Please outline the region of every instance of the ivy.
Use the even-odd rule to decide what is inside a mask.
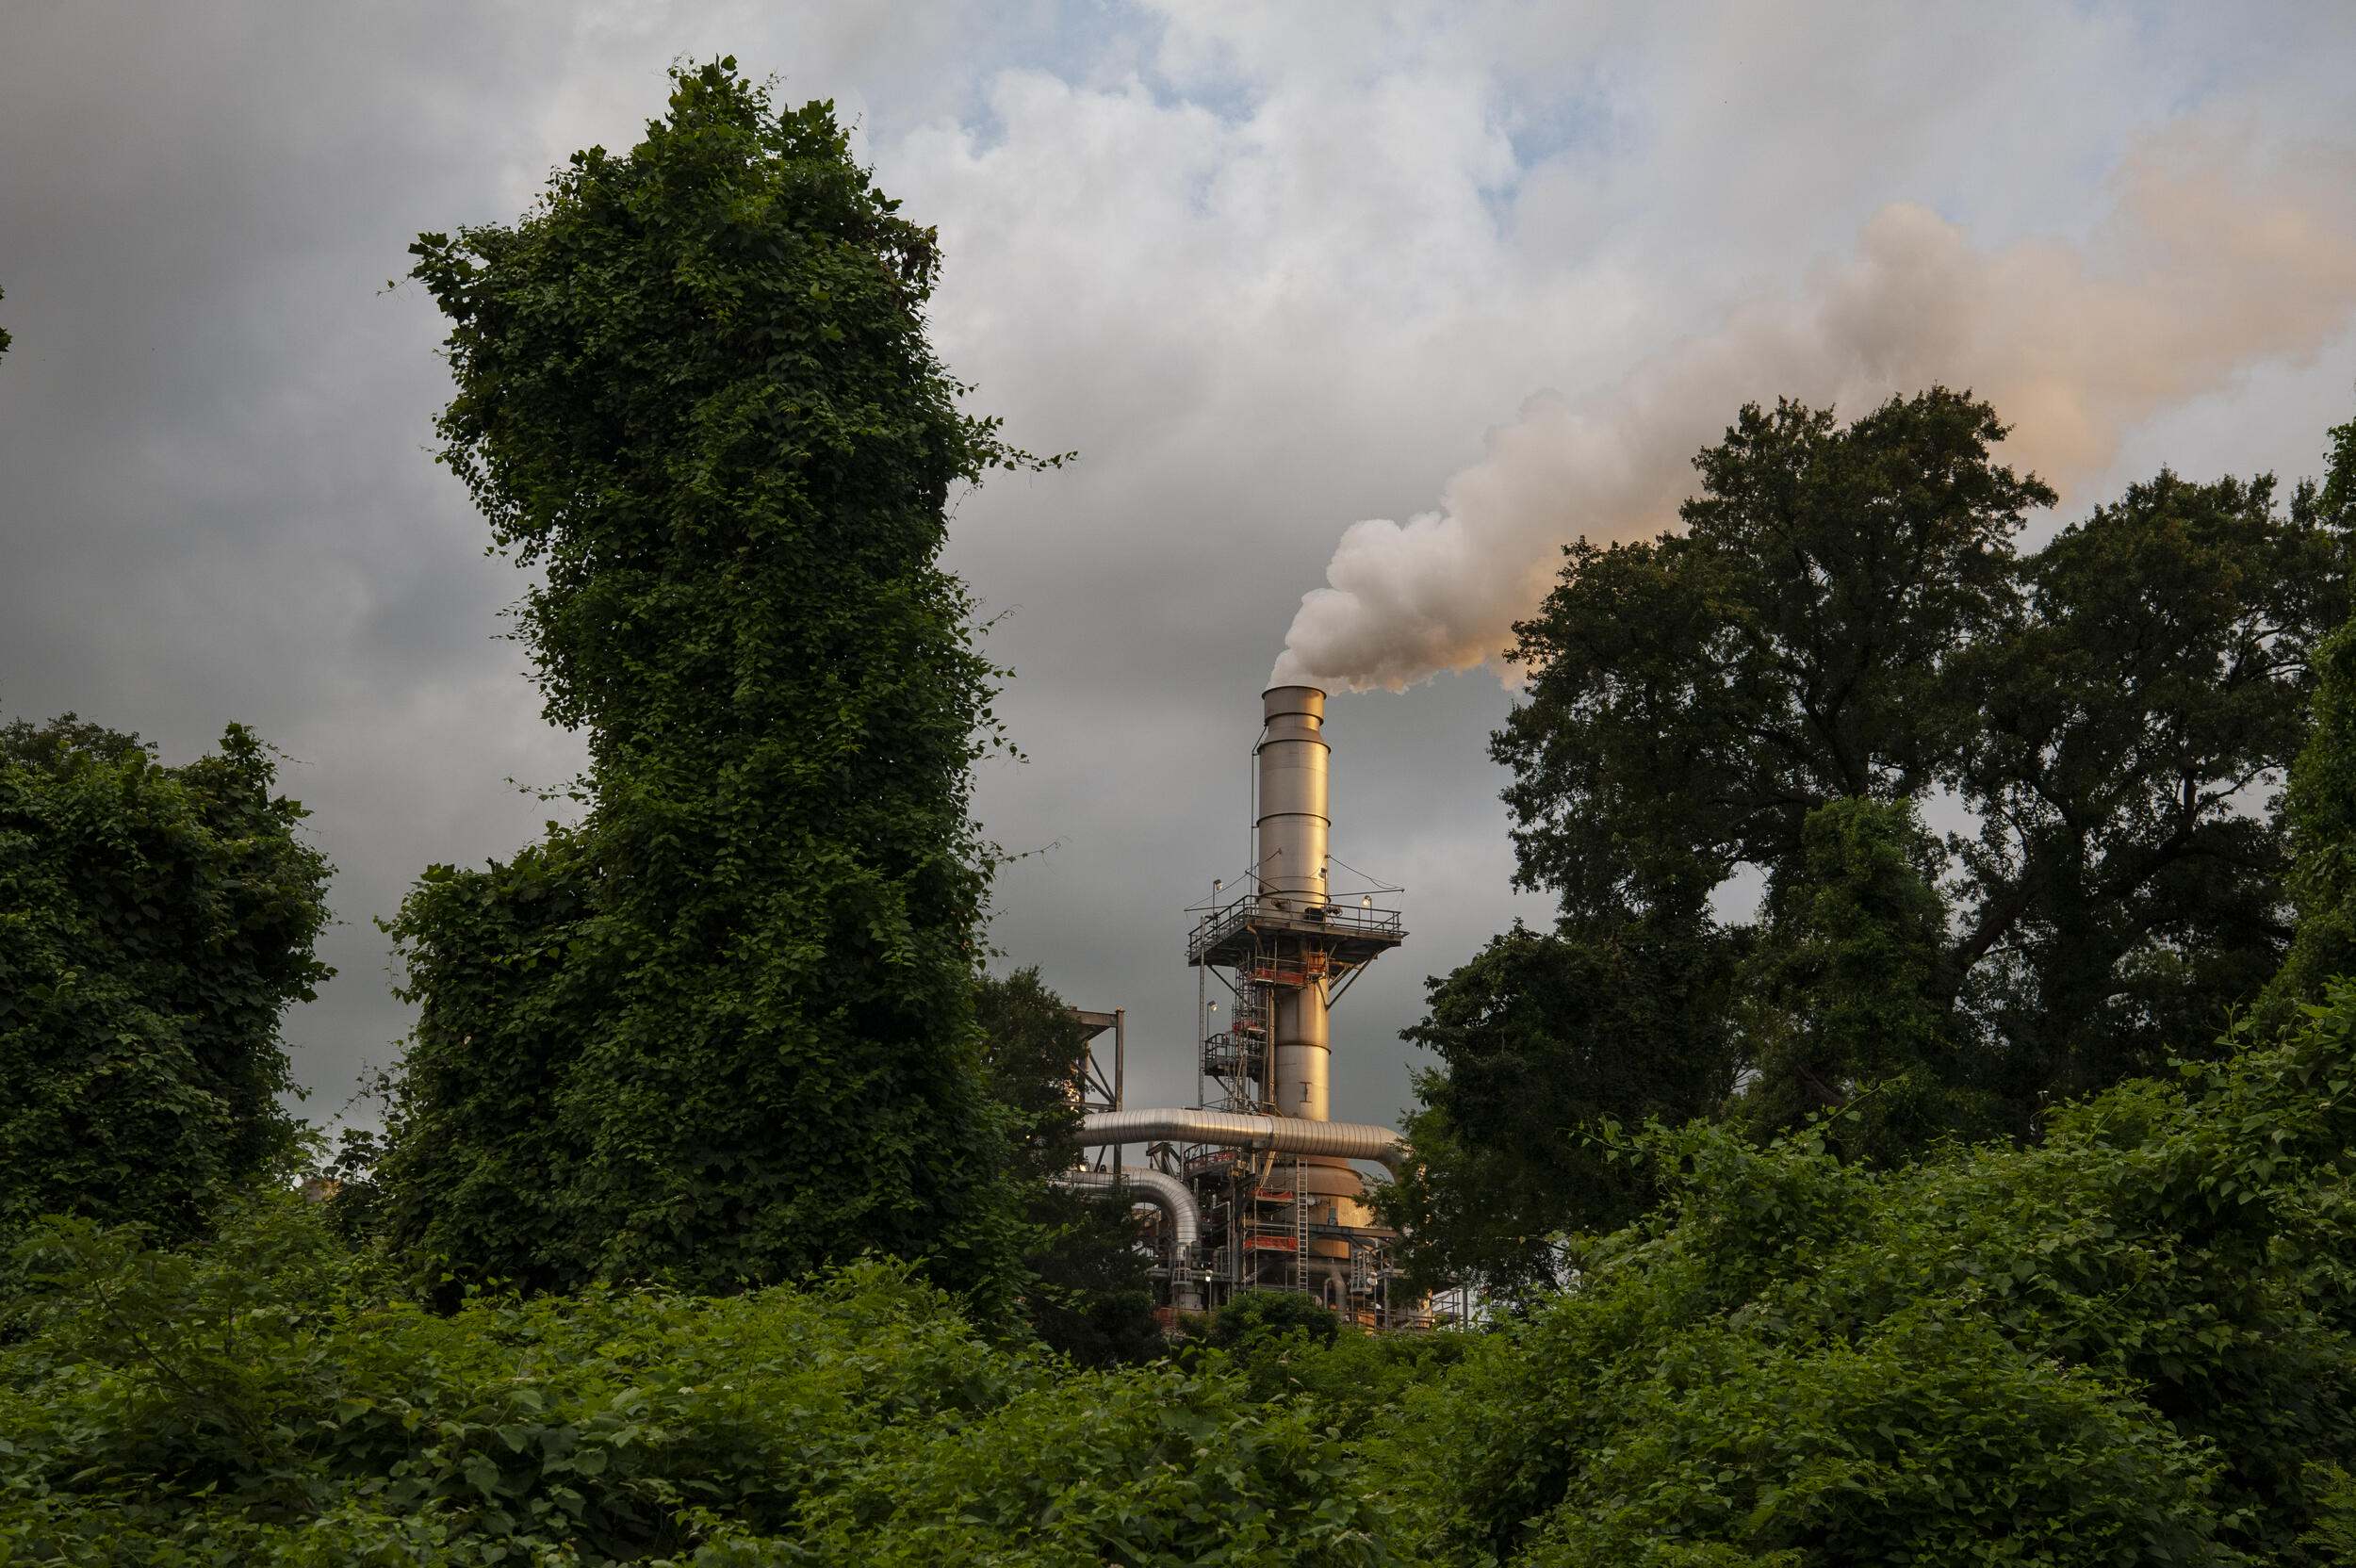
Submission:
[[[429,870],[392,925],[420,1019],[394,1086],[381,1187],[395,1239],[458,1276],[563,1288],[593,1280],[662,1280],[706,1291],[790,1278],[870,1250],[925,1260],[937,1279],[1000,1299],[1011,1289],[1016,1239],[1002,1127],[982,1086],[971,990],[990,857],[969,816],[970,764],[1002,739],[990,710],[998,672],[973,648],[969,601],[938,563],[952,489],[1028,459],[971,415],[925,340],[924,310],[940,265],[936,238],[872,186],[826,103],[782,110],[726,60],[675,73],[669,110],[628,155],[580,152],[521,222],[420,237],[414,272],[445,314],[456,392],[440,419],[444,462],[468,484],[499,547],[541,574],[516,612],[550,721],[587,732],[584,819],[502,864]]]

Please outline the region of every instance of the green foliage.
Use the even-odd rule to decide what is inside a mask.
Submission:
[[[2303,1539],[2303,1544],[2315,1549],[2315,1560],[2336,1564],[2356,1562],[2356,1478],[2340,1465],[2316,1465],[2315,1471],[2317,1518],[2315,1527]]]
[[[1986,1133],[1998,1125],[1991,1096],[1972,1083],[1974,1065],[1947,1000],[1955,992],[1946,969],[1947,910],[1932,880],[1937,851],[1909,804],[1847,797],[1815,809],[1804,823],[1801,857],[1771,887],[1758,949],[1743,969],[1737,1013],[1757,1081],[1739,1105],[1740,1119],[1766,1133],[1854,1104],[1829,1131],[1845,1153],[1892,1159],[1945,1135]]]
[[[866,1263],[818,1281],[703,1300],[651,1289],[466,1298],[442,1315],[402,1301],[386,1265],[340,1242],[324,1209],[283,1191],[253,1197],[206,1243],[164,1252],[80,1220],[50,1221],[18,1250],[25,1293],[0,1303],[0,1562],[54,1564],[924,1563],[1657,1563],[1830,1568],[1900,1561],[2256,1564],[2341,1561],[2356,1513],[2347,1478],[2356,1448],[2356,987],[2340,986],[2284,1040],[2241,1032],[2227,1054],[2058,1111],[2041,1146],[1953,1146],[1895,1170],[1843,1159],[1818,1126],[1762,1146],[1724,1126],[1653,1129],[1626,1147],[1659,1169],[1672,1199],[1637,1226],[1576,1249],[1574,1287],[1494,1331],[1384,1340],[1343,1331],[1309,1300],[1269,1292],[1221,1311],[1203,1348],[1176,1364],[1100,1373],[984,1337],[908,1265]]]
[[[1258,1399],[1305,1401],[1321,1424],[1356,1438],[1387,1425],[1409,1392],[1436,1380],[1456,1364],[1475,1336],[1461,1332],[1372,1334],[1350,1329],[1311,1297],[1290,1291],[1259,1291],[1239,1295],[1212,1315],[1202,1335],[1186,1346],[1181,1354],[1191,1364],[1214,1364],[1234,1367]]]
[[[375,1169],[371,1200],[389,1238],[465,1272],[490,1268],[523,1288],[552,1288],[585,1272],[597,1237],[577,1233],[573,1212],[583,1204],[577,1169],[593,1157],[589,1130],[575,1127],[564,1094],[580,1069],[573,1056],[616,1007],[612,974],[589,959],[605,949],[592,900],[597,878],[583,834],[551,825],[546,840],[481,871],[433,867],[411,892],[394,927],[411,975],[402,998],[420,1004],[421,1019],[394,1080],[386,1144]]]
[[[2282,833],[2241,809],[2237,797],[2287,765],[2303,734],[2310,647],[2348,613],[2346,539],[2304,508],[2278,509],[2269,480],[2194,484],[2164,471],[2021,560],[2011,538],[2052,492],[1991,460],[2002,428],[1988,405],[1936,389],[1888,404],[1841,430],[1824,410],[1747,408],[1723,443],[1697,458],[1703,492],[1681,509],[1686,530],[1643,545],[1572,547],[1562,581],[1516,646],[1534,681],[1494,747],[1510,767],[1522,881],[1556,890],[1574,922],[1645,907],[1694,908],[1742,866],[1759,867],[1790,901],[1807,876],[1810,813],[1847,798],[1918,803],[1950,791],[1977,814],[1983,830],[1921,866],[1930,887],[1952,886],[1958,919],[1939,960],[1956,1028],[1986,1054],[2016,1127],[2047,1097],[2070,1097],[2159,1065],[2172,1042],[2212,1035],[2229,1004],[2252,994],[2282,956]]]
[[[1044,984],[1036,966],[1017,969],[1003,979],[984,973],[975,979],[973,1011],[982,1040],[982,1058],[990,1095],[1006,1112],[1015,1146],[1011,1168],[1024,1183],[1043,1185],[1047,1178],[1072,1166],[1082,1120],[1076,1091],[1088,1055],[1088,1035],[1058,994]]]
[[[1023,1192],[1023,1312],[1041,1343],[1085,1367],[1140,1363],[1160,1356],[1168,1347],[1153,1309],[1151,1260],[1139,1246],[1138,1226],[1127,1203],[1098,1194],[1042,1186]]]
[[[393,925],[420,1018],[394,1091],[383,1180],[396,1241],[466,1276],[564,1286],[590,1280],[664,1280],[701,1290],[789,1278],[870,1250],[925,1260],[937,1279],[1000,1299],[1012,1288],[1015,1227],[1002,1176],[1006,1144],[976,1064],[970,980],[990,858],[969,815],[970,762],[994,741],[991,667],[973,650],[967,598],[937,564],[951,488],[1025,459],[968,415],[924,336],[939,251],[856,164],[828,104],[783,111],[725,61],[677,73],[668,112],[628,155],[581,152],[520,223],[420,238],[415,272],[448,318],[456,394],[440,419],[445,462],[468,483],[499,546],[544,573],[518,612],[551,721],[588,731],[585,820],[501,865],[429,871]]]
[[[1025,1316],[1043,1343],[1083,1365],[1098,1366],[1151,1359],[1166,1348],[1153,1310],[1150,1261],[1137,1245],[1137,1231],[1127,1202],[1054,1186],[1048,1178],[1076,1165],[1081,1115],[1073,1091],[1084,1070],[1088,1036],[1033,966],[1001,979],[984,974],[975,981],[975,1008],[990,1091],[1009,1119],[1015,1150],[1011,1168],[1025,1224],[1023,1306]]]
[[[1244,1292],[1214,1313],[1203,1339],[1211,1348],[1247,1354],[1271,1343],[1298,1339],[1316,1348],[1333,1346],[1340,1334],[1340,1324],[1334,1314],[1310,1296],[1299,1292],[1268,1290]]]
[[[2004,429],[1987,403],[1937,388],[1889,402],[1842,428],[1825,409],[1746,407],[1722,442],[1698,454],[1699,492],[1681,508],[1684,529],[1645,543],[1571,546],[1558,584],[1513,649],[1531,683],[1492,747],[1509,768],[1520,884],[1557,894],[1564,944],[1606,951],[1635,922],[1696,956],[1673,1016],[1639,1032],[1644,1058],[1684,1079],[1682,1115],[1708,1108],[1739,1070],[1744,1119],[1766,1132],[1867,1094],[1867,1115],[1843,1126],[1852,1152],[1894,1159],[1945,1133],[2033,1132],[2046,1106],[2154,1070],[2260,992],[2285,952],[2288,833],[2254,810],[2301,744],[2315,645],[2348,613],[2349,478],[2300,487],[2285,514],[2268,479],[2194,483],[2164,471],[2023,558],[2013,540],[2051,490],[1994,461]],[[1467,1063],[1444,1004],[1497,989],[1477,964],[1438,989],[1424,1037],[1441,1052],[1416,1143],[1429,1151],[1422,1250],[1510,1285],[1532,1270],[1497,1242],[1590,1227],[1624,1213],[1626,1184],[1576,1168],[1580,1125],[1612,1115],[1620,1089],[1588,1058],[1619,1021],[1584,995],[1529,989],[1530,1019]],[[1712,920],[1712,898],[1738,875],[1763,875],[1770,894],[1756,919],[1727,931]],[[1931,804],[1968,808],[1976,830],[1933,842],[1914,821]],[[1532,1186],[1497,1179],[1545,1168],[1533,1151],[1553,1160],[1558,1179]]]
[[[1740,863],[1773,869],[1796,858],[1808,811],[1836,797],[1911,798],[1938,779],[1976,726],[1975,692],[1959,678],[1957,652],[2012,619],[2021,592],[2011,541],[2031,510],[2053,502],[2049,488],[1989,460],[2003,431],[1990,408],[1961,394],[1937,389],[1887,404],[1842,429],[1827,412],[1781,401],[1772,413],[1746,405],[1722,443],[1696,457],[1702,492],[1679,509],[1686,528],[1649,543],[1569,547],[1560,584],[1520,634],[1514,655],[1534,679],[1492,749],[1516,775],[1508,790],[1523,885],[1557,891],[1566,916],[1580,920],[1637,909],[1696,910]]]
[[[1376,1197],[1386,1220],[1401,1228],[1411,1288],[1430,1289],[1451,1278],[1475,1277],[1507,1297],[1550,1288],[1557,1280],[1559,1233],[1566,1228],[1610,1230],[1628,1221],[1651,1200],[1652,1184],[1579,1132],[1609,1120],[1635,1126],[1653,1117],[1674,1122],[1713,1111],[1733,1085],[1732,1033],[1723,1024],[1739,950],[1726,934],[1703,923],[1649,915],[1591,923],[1580,935],[1534,933],[1517,924],[1446,978],[1430,981],[1427,1018],[1405,1036],[1436,1054],[1441,1066],[1416,1077],[1421,1105],[1405,1127],[1416,1159]]]
[[[2282,1021],[2298,1002],[2315,997],[2329,977],[2356,972],[2356,620],[2326,638],[2315,656],[2319,682],[2313,708],[2313,729],[2292,770],[2285,806],[2297,857],[2291,885],[2299,918],[2291,951],[2259,1007],[2268,1021]]]
[[[2356,1135],[2356,988],[2341,987],[2289,1039],[2263,1044],[2245,1030],[2223,1061],[2184,1062],[2173,1083],[2136,1081],[2058,1113],[2042,1145],[1955,1147],[1896,1171],[1844,1162],[1815,1129],[1759,1148],[1729,1129],[1698,1124],[1642,1140],[1670,1185],[1669,1204],[1641,1225],[1581,1250],[1577,1287],[1512,1330],[1477,1340],[1454,1375],[1410,1393],[1378,1446],[1379,1482],[1400,1497],[1403,1526],[1443,1561],[1840,1564],[1898,1561],[2299,1562],[2348,1517],[2332,1470],[2356,1457],[2356,1205],[2347,1153]]]
[[[1481,1338],[1478,1332],[1460,1331],[1372,1333],[1345,1330],[1327,1339],[1309,1329],[1298,1332],[1244,1336],[1239,1348],[1226,1353],[1258,1396],[1265,1398],[1295,1397],[1310,1402],[1319,1422],[1354,1439],[1385,1428],[1414,1392],[1445,1377]]]
[[[25,1250],[40,1291],[18,1301],[0,1343],[0,1563],[65,1565],[647,1563],[1372,1564],[1391,1560],[1345,1451],[1292,1404],[1258,1405],[1217,1367],[1093,1374],[986,1340],[906,1266],[866,1263],[812,1283],[703,1300],[653,1290],[592,1289],[576,1297],[471,1298],[447,1316],[418,1310],[387,1290],[386,1271],[337,1243],[314,1204],[276,1193],[257,1198],[208,1246],[160,1253],[79,1221],[53,1226]]]
[[[2290,954],[2260,1004],[2260,1016],[2272,1025],[2286,1021],[2299,1003],[2315,999],[2331,977],[2356,973],[2356,619],[2329,635],[2315,653],[2316,682],[2308,737],[2291,770],[2283,807],[2295,860],[2289,887],[2299,920]],[[2299,498],[2322,526],[2356,537],[2356,419],[2332,430],[2326,479],[2320,486],[2303,488]]]
[[[0,728],[0,1238],[45,1212],[142,1224],[166,1239],[192,1234],[232,1184],[291,1155],[295,1127],[278,1102],[292,1086],[278,1033],[281,1014],[332,972],[315,957],[314,941],[326,922],[326,859],[296,835],[303,808],[272,792],[276,770],[267,748],[241,726],[227,729],[218,753],[179,767],[163,767],[139,741],[66,717],[40,727],[21,720]]]
[[[2288,840],[2281,820],[2251,814],[2299,750],[2305,731],[2314,645],[2348,616],[2348,536],[2298,507],[2286,517],[2274,504],[2270,479],[2194,484],[2165,471],[2062,533],[2024,564],[2029,610],[2002,638],[1973,651],[1988,724],[1963,757],[1956,788],[1981,815],[1982,833],[1955,855],[1966,919],[1953,953],[1967,1013],[1982,1035],[2016,1122],[2025,1123],[2042,1100],[2076,1097],[2134,1073],[2162,1071],[2171,1052],[2214,1037],[2229,1008],[2253,998],[2282,960]]]

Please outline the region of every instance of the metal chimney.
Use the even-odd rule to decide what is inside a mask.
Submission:
[[[1395,1160],[1399,1145],[1392,1130],[1330,1120],[1330,1010],[1366,964],[1405,939],[1398,910],[1374,908],[1372,894],[1335,905],[1329,885],[1329,751],[1323,731],[1326,693],[1311,685],[1284,685],[1263,692],[1263,725],[1254,748],[1252,874],[1249,890],[1221,903],[1218,887],[1188,939],[1187,960],[1231,993],[1235,1007],[1224,1029],[1204,1001],[1201,1063],[1204,1081],[1219,1085],[1217,1105],[1088,1117],[1083,1136],[1088,1146],[1164,1138],[1170,1170],[1197,1191],[1205,1223],[1205,1270],[1218,1300],[1254,1287],[1306,1290],[1367,1324],[1400,1321],[1388,1295],[1390,1233],[1378,1224],[1352,1160]]]
[[[1321,733],[1326,694],[1314,686],[1273,687],[1263,694],[1264,731],[1257,752],[1256,874],[1260,898],[1284,912],[1317,920],[1328,907],[1329,747]],[[1277,993],[1273,1022],[1272,1106],[1277,1115],[1324,1121],[1330,1115],[1330,1029],[1326,978],[1321,971]]]

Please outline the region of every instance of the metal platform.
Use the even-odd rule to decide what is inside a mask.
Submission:
[[[1356,966],[1402,942],[1406,937],[1399,911],[1345,904],[1303,905],[1294,901],[1249,895],[1206,915],[1189,935],[1187,962],[1192,966],[1239,967],[1265,950],[1270,938],[1307,939],[1320,947],[1336,965]]]

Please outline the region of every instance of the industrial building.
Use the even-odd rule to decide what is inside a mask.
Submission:
[[[1152,1212],[1146,1219],[1164,1306],[1173,1314],[1214,1308],[1243,1291],[1275,1289],[1303,1292],[1366,1329],[1429,1326],[1431,1304],[1400,1291],[1391,1255],[1397,1233],[1381,1224],[1368,1202],[1369,1166],[1395,1168],[1406,1151],[1392,1128],[1331,1120],[1332,1012],[1367,964],[1405,939],[1400,911],[1379,904],[1400,890],[1374,885],[1335,897],[1330,850],[1330,749],[1323,734],[1325,692],[1290,684],[1263,694],[1263,724],[1254,745],[1252,865],[1234,889],[1217,881],[1187,939],[1186,961],[1198,971],[1199,1094],[1195,1105],[1135,1109],[1124,1104],[1126,1014],[1077,1013],[1093,1036],[1083,1094],[1084,1144],[1091,1163],[1065,1178],[1072,1185],[1121,1192]],[[1147,1163],[1123,1162],[1122,1148],[1143,1144]]]

